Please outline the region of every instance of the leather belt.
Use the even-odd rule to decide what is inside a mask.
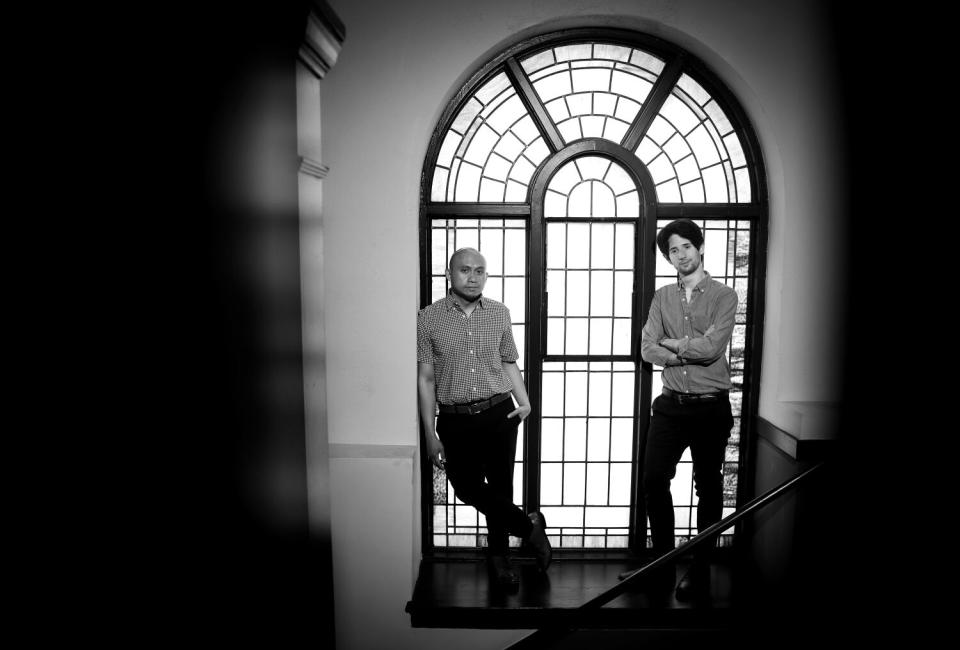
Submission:
[[[681,404],[688,403],[715,401],[723,399],[727,399],[729,395],[729,391],[725,390],[707,393],[681,393],[664,387],[662,393],[665,396]]]
[[[486,410],[493,406],[502,402],[510,398],[510,393],[502,393],[485,400],[482,400],[465,404],[456,404],[452,405],[442,404],[438,404],[439,413],[473,414],[477,414]]]

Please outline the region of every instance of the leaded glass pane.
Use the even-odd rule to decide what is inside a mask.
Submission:
[[[515,90],[504,73],[498,73],[468,100],[455,118],[443,141],[435,164],[431,200],[441,202],[503,202],[509,200],[524,200],[531,173],[547,155],[538,132]]]
[[[609,458],[610,438],[610,418],[601,418],[593,417],[588,419],[588,435],[587,460],[603,462]]]
[[[677,203],[681,202],[681,195],[680,188],[676,180],[677,179],[670,179],[662,183],[656,185],[658,198],[663,202],[668,203]]]
[[[553,48],[521,59],[521,65],[528,75],[535,91],[545,105],[566,143],[585,137],[596,137],[620,144],[663,68],[663,61],[644,51],[619,45],[600,43],[583,43]]]
[[[574,538],[581,538],[588,532],[575,522],[593,518],[592,527],[613,528],[619,537],[627,534],[622,510],[631,503],[630,473],[633,444],[634,417],[631,411],[624,417],[610,418],[612,385],[622,377],[633,381],[636,367],[631,362],[613,369],[609,362],[599,363],[550,364],[544,371],[544,393],[550,392],[556,405],[552,410],[564,412],[564,417],[543,417],[542,424],[544,433],[541,469],[541,499],[549,526],[548,533],[560,545],[579,547],[582,541],[574,542]],[[550,506],[563,506],[554,510],[562,519],[554,519],[545,508]],[[558,455],[561,437],[563,450],[561,459]],[[599,544],[599,538],[592,543]]]
[[[612,354],[619,355],[626,355],[630,354],[631,348],[631,319],[627,318],[616,318],[613,322],[613,329]]]
[[[590,296],[590,314],[594,316],[612,316],[613,310],[613,271],[595,270],[591,272],[591,280],[589,292]]]
[[[563,477],[562,471],[563,467],[562,463],[546,462],[542,462],[540,469],[541,486],[540,487],[540,500],[542,506],[558,505],[563,503],[562,495]],[[548,519],[548,523],[553,524],[553,521]]]
[[[633,456],[633,423],[632,418],[613,418],[611,421],[611,444],[610,461],[623,461],[628,462],[632,460]]]
[[[589,507],[585,508],[585,525],[591,527],[616,527],[626,529],[629,524],[630,507],[608,507]]]
[[[630,354],[630,318],[632,314],[634,224],[629,222],[615,223],[548,222],[546,226],[548,313],[547,354]],[[605,218],[625,215],[635,218],[639,213],[638,206],[624,213],[617,209],[610,210],[606,199],[616,191],[605,179],[612,179],[617,189],[626,190],[625,182],[630,180],[622,168],[605,158],[590,156],[577,159],[558,170],[549,186],[546,198],[564,209],[545,207],[547,216],[574,218]],[[553,190],[555,186],[569,191],[568,198]],[[635,187],[622,196],[636,196]],[[621,317],[616,323],[607,318],[615,315]],[[613,272],[614,267],[632,270]],[[554,317],[566,317],[567,322]]]
[[[591,244],[590,248],[591,252],[592,268],[597,269],[613,269],[614,241],[614,224],[605,224],[599,223],[592,225],[591,232]]]
[[[630,501],[630,491],[632,468],[632,463],[626,462],[610,463],[610,505],[629,505]]]
[[[552,531],[558,528],[567,527],[582,527],[584,519],[584,509],[580,507],[542,507],[541,510],[545,517],[550,528],[548,530]],[[553,543],[553,538],[551,534],[551,540]]]
[[[608,498],[609,466],[604,463],[587,463],[587,469],[586,486],[587,484],[586,501],[586,505],[606,505]]]
[[[563,503],[566,505],[580,505],[584,504],[585,498],[585,464],[566,462],[564,466],[563,489]]]
[[[588,352],[588,330],[586,318],[568,318],[566,321],[565,353],[569,355],[586,355]]]
[[[701,203],[706,202],[729,202],[750,203],[752,195],[749,176],[739,133],[734,130],[724,111],[702,86],[687,75],[683,73],[634,152],[649,168],[657,184],[658,198],[661,202]],[[676,184],[667,180],[676,177]]]

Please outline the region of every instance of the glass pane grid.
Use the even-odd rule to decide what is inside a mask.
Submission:
[[[541,510],[547,520],[549,537],[560,548],[611,548],[627,546],[632,498],[631,484],[633,465],[635,364],[628,362],[606,362],[549,362],[544,364],[543,415],[541,422],[541,477],[540,494]]]
[[[590,221],[598,217],[626,217],[633,219],[639,216],[636,186],[623,169],[611,160],[597,156],[586,156],[568,162],[555,173],[548,186],[546,214],[547,220],[547,355],[630,355],[633,332],[632,310],[634,275],[635,226],[633,222],[601,223]],[[555,221],[550,217],[568,217],[577,221]],[[622,201],[623,197],[632,197],[633,203]],[[556,206],[550,206],[551,197],[555,197]]]
[[[586,355],[595,360],[544,362],[542,378],[540,502],[552,540],[560,548],[614,548],[628,545],[634,448],[636,365],[632,362],[613,362],[609,357],[630,354],[634,326],[632,315],[636,226],[639,209],[635,184],[619,164],[600,156],[585,156],[572,160],[557,170],[549,184],[546,198],[547,354],[551,356]],[[630,221],[596,221],[607,218],[626,218]]]
[[[549,152],[533,121],[505,73],[499,72],[466,101],[444,137],[435,164],[431,200],[441,202],[525,202],[529,182],[533,173]]]
[[[583,43],[552,48],[521,59],[521,65],[528,75],[536,92],[548,111],[566,143],[582,138],[596,137],[620,144],[641,108],[663,68],[663,61],[642,50],[618,45],[602,43]]]
[[[568,162],[555,172],[549,183],[544,200],[544,218],[549,219],[563,218],[576,219],[618,219],[633,220],[639,218],[640,211],[638,190],[634,182],[621,165],[609,159],[599,156],[583,156]]]
[[[658,201],[674,203],[748,203],[753,200],[746,158],[739,135],[717,101],[697,82],[683,73],[634,152],[648,168],[657,187]]]

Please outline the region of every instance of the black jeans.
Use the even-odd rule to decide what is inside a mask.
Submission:
[[[698,496],[697,515],[697,527],[700,532],[721,519],[723,503],[723,482],[722,471],[726,445],[733,425],[733,419],[729,399],[725,397],[712,401],[680,404],[667,396],[659,396],[653,403],[651,419],[647,437],[643,474],[643,486],[653,548],[658,555],[670,550],[675,546],[674,511],[670,483],[676,473],[676,467],[685,449],[689,446],[691,451],[695,489]],[[708,557],[711,545],[701,547],[696,554],[701,559]]]
[[[519,507],[513,503],[513,480],[517,438],[520,419],[516,416],[507,419],[507,414],[514,410],[513,400],[506,400],[478,414],[439,414],[437,421],[437,434],[444,447],[446,458],[446,474],[458,498],[485,515],[488,528],[488,552],[495,555],[507,553],[509,534],[526,539],[532,530],[532,523]]]

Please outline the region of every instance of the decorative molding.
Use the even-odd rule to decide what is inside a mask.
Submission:
[[[830,453],[835,446],[836,440],[824,438],[800,438],[778,427],[759,415],[757,420],[757,432],[759,436],[793,459],[799,461],[810,461],[822,459]]]
[[[324,179],[327,175],[329,171],[329,167],[319,162],[304,156],[299,156],[300,160],[299,171],[310,176],[320,179]]]
[[[418,448],[414,445],[387,445],[365,444],[353,444],[331,443],[329,446],[331,458],[372,459],[388,459],[392,458],[413,459]]]
[[[322,79],[336,62],[345,36],[345,27],[330,7],[322,0],[311,0],[309,13],[307,17],[304,38],[299,48],[298,57],[318,79]]]

